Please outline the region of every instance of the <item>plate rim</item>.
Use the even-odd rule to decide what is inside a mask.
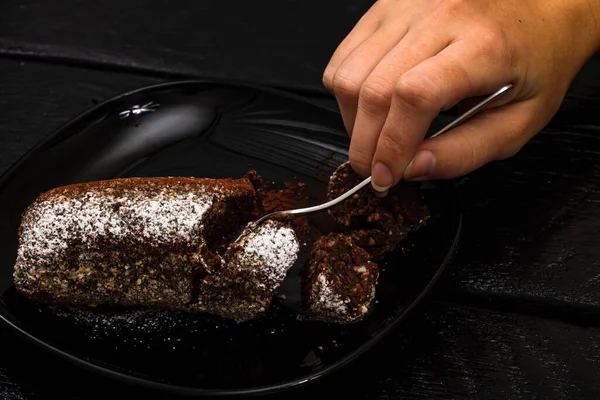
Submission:
[[[147,388],[185,395],[208,396],[259,395],[271,394],[304,386],[323,378],[333,372],[344,367],[364,354],[388,335],[423,301],[437,283],[454,257],[458,247],[463,227],[463,216],[461,196],[455,180],[447,180],[454,192],[458,208],[456,228],[451,244],[436,272],[425,287],[413,301],[389,322],[387,326],[375,334],[363,345],[326,367],[315,372],[309,373],[301,377],[272,384],[234,389],[219,389],[195,388],[159,382],[127,374],[89,361],[46,342],[16,325],[0,312],[0,323],[52,354],[63,358],[74,365],[109,378],[132,384],[143,386]],[[249,89],[274,94],[307,103],[308,97],[291,91],[251,83],[233,82],[220,79],[190,79],[164,82],[145,86],[115,95],[84,110],[52,130],[16,160],[0,177],[0,187],[4,186],[18,168],[38,150],[60,133],[72,127],[103,107],[132,95],[168,88],[190,85],[210,85]],[[322,108],[318,103],[311,105]]]

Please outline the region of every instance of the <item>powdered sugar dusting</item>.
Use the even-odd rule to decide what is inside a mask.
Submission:
[[[204,315],[197,315],[183,311],[164,309],[140,309],[116,310],[103,312],[82,308],[60,307],[49,307],[43,311],[51,318],[62,324],[67,324],[83,332],[88,339],[95,340],[119,340],[119,345],[126,345],[125,340],[130,342],[129,347],[150,347],[151,342],[157,345],[157,342],[170,343],[177,345],[189,334],[199,333],[208,326],[218,330],[222,327],[217,322],[226,323],[209,319]]]
[[[104,313],[99,313],[86,309],[63,307],[49,307],[49,309],[57,317],[68,319],[75,325],[87,328],[94,338],[101,335],[110,333],[114,334],[127,329],[132,331],[136,331],[142,333],[155,333],[166,330],[173,325],[165,324],[161,319],[165,320],[171,315],[176,315],[174,311],[154,310],[130,310],[118,312]]]
[[[148,239],[147,243],[156,245],[193,240],[199,237],[202,226],[203,216],[212,204],[212,197],[204,192],[170,193],[159,191],[150,195],[146,192],[132,190],[121,193],[118,197],[109,192],[87,192],[81,197],[69,197],[62,194],[56,195],[37,203],[35,208],[28,220],[28,229],[23,229],[19,251],[19,258],[40,259],[58,258],[69,247],[69,243],[89,244],[99,238],[108,236],[119,239],[143,236]]]
[[[268,220],[266,223],[250,231],[247,235],[241,239],[240,245],[243,250],[236,255],[238,259],[237,264],[246,266],[255,267],[251,270],[259,279],[259,286],[264,287],[277,287],[285,277],[289,269],[295,262],[298,256],[299,248],[299,244],[295,234],[292,228],[278,225]]]
[[[347,308],[344,300],[340,296],[332,290],[329,283],[324,273],[320,273],[317,278],[317,282],[319,283],[317,292],[319,307],[325,310],[330,311],[338,315],[347,315]]]

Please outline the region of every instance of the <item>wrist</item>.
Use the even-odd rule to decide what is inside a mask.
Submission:
[[[574,44],[580,44],[585,60],[589,59],[593,55],[600,50],[600,1],[596,0],[561,0],[566,7],[570,8],[572,16],[572,22],[574,29],[573,36]]]
[[[595,44],[594,53],[600,51],[600,3],[596,0],[588,0],[588,4],[590,9],[591,17],[593,21],[593,28],[596,40]]]
[[[600,50],[600,0],[542,0],[538,3],[544,11],[541,14],[546,22],[547,28],[554,30],[546,38],[558,45],[560,59],[555,61],[564,69],[571,69],[570,74],[574,76],[579,70],[594,54]]]

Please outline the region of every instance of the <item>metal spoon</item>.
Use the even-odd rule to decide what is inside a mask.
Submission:
[[[319,205],[303,208],[273,212],[265,215],[247,226],[256,226],[266,220],[277,216],[288,215],[302,215],[320,211],[327,209],[341,202],[354,194],[366,186],[371,183],[371,178],[370,176],[348,191],[336,198],[325,203]],[[509,84],[490,95],[463,114],[430,137],[432,138],[440,135],[448,131],[472,116],[482,108],[512,88],[513,84]]]

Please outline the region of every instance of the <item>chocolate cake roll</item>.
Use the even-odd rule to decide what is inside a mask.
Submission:
[[[317,320],[332,323],[351,323],[361,320],[368,311],[375,294],[376,284],[379,276],[378,265],[368,260],[370,256],[367,252],[354,243],[350,237],[337,233],[332,233],[317,239],[307,261],[303,285],[303,305],[306,312],[302,319]]]
[[[329,209],[329,213],[345,230],[349,231],[354,241],[361,247],[367,250],[374,259],[396,249],[399,243],[409,232],[417,230],[425,226],[430,217],[430,212],[425,202],[411,183],[402,181],[397,185],[391,188],[387,196],[379,197],[371,190],[367,188],[355,194],[348,199]],[[339,167],[332,175],[328,186],[327,200],[331,200],[341,195],[362,181],[352,168],[348,161]]]
[[[188,310],[199,295],[199,286],[203,277],[213,277],[221,268],[231,282],[236,279],[233,268],[224,268],[227,261],[238,263],[241,272],[245,261],[249,265],[248,259],[233,256],[225,262],[222,258],[238,230],[262,212],[253,183],[255,175],[250,174],[242,179],[166,178],[126,178],[64,186],[42,194],[24,213],[19,231],[19,245],[14,274],[15,287],[30,300],[55,305],[82,306],[110,305],[122,306],[163,307]],[[271,272],[273,268],[280,272],[292,258],[294,248],[291,239],[286,242],[286,262],[274,262],[270,257],[283,257],[281,250],[272,246],[259,249],[249,236],[243,243],[250,247],[239,250],[248,257],[264,251],[263,258],[251,261],[255,272],[253,286],[265,288],[259,297],[245,292],[245,304],[252,310],[264,310],[269,292],[280,283],[279,275]],[[265,225],[274,237],[290,237],[289,229],[280,225]],[[238,314],[228,315],[225,308],[215,304],[210,309],[221,310],[223,316],[237,318]],[[259,230],[259,238],[264,238],[267,231]],[[209,290],[211,284],[204,284],[204,289]],[[252,298],[258,303],[251,307]]]
[[[261,225],[248,229],[240,239],[231,245],[224,258],[224,263],[220,270],[212,271],[200,282],[198,300],[195,306],[200,310],[228,317],[240,322],[251,319],[256,315],[265,311],[288,271],[292,267],[298,256],[299,244],[294,231],[281,222],[275,221],[267,221]]]

